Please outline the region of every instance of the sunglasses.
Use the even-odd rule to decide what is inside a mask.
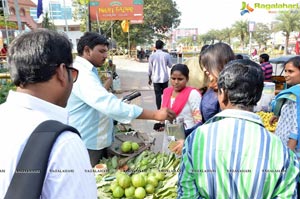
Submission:
[[[72,67],[66,66],[65,64],[66,69],[71,71],[72,75],[73,83],[76,82],[76,81],[78,77],[79,71],[76,69]]]

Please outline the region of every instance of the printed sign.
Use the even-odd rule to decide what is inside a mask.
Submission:
[[[139,22],[143,21],[143,0],[91,0],[90,3],[90,17],[92,21],[96,21],[98,19],[100,21],[123,20],[133,20],[137,22]]]

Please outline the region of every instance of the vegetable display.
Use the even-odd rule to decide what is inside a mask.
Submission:
[[[135,198],[160,199],[167,198],[169,199],[176,198],[178,175],[180,159],[174,154],[157,153],[147,150],[135,157],[129,160],[126,165],[118,168],[118,162],[123,158],[115,156],[108,159],[102,159],[101,164],[105,164],[107,167],[107,172],[104,173],[98,172],[96,176],[98,191],[98,198]]]

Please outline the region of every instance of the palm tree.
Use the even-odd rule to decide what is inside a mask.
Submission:
[[[290,11],[286,11],[280,12],[280,13],[276,18],[277,22],[275,24],[274,29],[277,31],[282,31],[282,33],[285,37],[285,48],[284,53],[287,54],[288,54],[288,50],[287,52],[289,40],[290,34],[294,31],[299,31],[300,29],[300,12],[297,11],[299,10],[288,10]]]
[[[247,21],[239,20],[241,21],[236,21],[233,25],[232,27],[233,31],[233,35],[239,37],[242,45],[243,50],[244,49],[246,36],[248,35],[248,21]]]

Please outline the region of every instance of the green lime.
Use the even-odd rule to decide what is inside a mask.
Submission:
[[[135,151],[139,150],[139,146],[140,147],[138,143],[136,142],[132,142],[131,146],[133,151]]]
[[[139,199],[141,199],[145,198],[146,194],[146,192],[144,188],[143,187],[139,187],[135,189],[135,193],[134,196]]]
[[[135,174],[131,177],[132,185],[135,187],[144,187],[146,183],[145,177],[141,174]]]
[[[124,193],[124,189],[122,187],[118,186],[116,186],[113,190],[113,196],[117,198],[119,198],[123,197]]]
[[[151,184],[147,184],[145,187],[146,192],[149,194],[153,194],[155,190],[155,187]]]
[[[132,150],[131,143],[130,141],[126,141],[122,143],[121,148],[122,152],[127,153],[131,151]]]
[[[135,187],[131,186],[125,189],[125,196],[129,198],[134,196],[135,192]]]

